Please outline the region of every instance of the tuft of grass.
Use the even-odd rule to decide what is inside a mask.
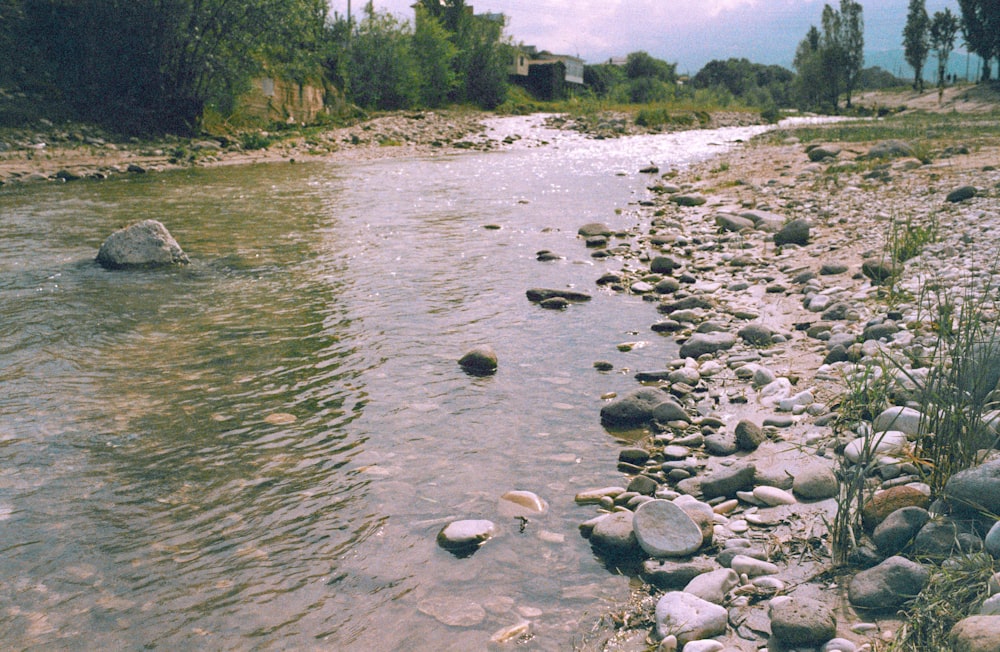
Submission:
[[[911,217],[901,221],[894,217],[889,221],[887,243],[889,251],[889,257],[897,263],[902,263],[920,254],[926,244],[937,242],[939,227],[936,216],[932,216],[931,220],[926,223],[916,223]]]
[[[951,650],[948,634],[957,622],[970,615],[977,613],[980,605],[989,596],[988,585],[990,577],[998,570],[996,561],[987,553],[977,553],[954,558],[933,572],[928,584],[920,594],[904,605],[904,621],[888,648],[888,652],[925,652],[931,650]]]
[[[869,432],[864,441],[864,446],[857,464],[851,463],[842,455],[835,472],[839,482],[839,492],[836,498],[837,509],[833,522],[827,524],[831,539],[831,548],[834,566],[846,566],[851,552],[856,548],[863,531],[862,518],[863,505],[870,495],[867,481],[877,463],[877,457],[874,452],[881,439],[878,434]],[[891,404],[892,379],[888,371],[888,366],[884,361],[880,364],[866,365],[856,373],[845,377],[846,391],[840,403],[834,429],[838,436],[846,432],[869,430],[868,423]]]
[[[998,270],[996,262],[981,285],[968,281],[964,294],[957,295],[953,292],[939,291],[929,298],[936,313],[933,322],[938,335],[937,343],[931,358],[937,361],[922,388],[919,403],[926,422],[924,430],[930,434],[917,440],[917,454],[929,462],[932,472],[927,482],[935,492],[942,489],[950,476],[975,464],[979,450],[991,448],[997,444],[997,434],[987,424],[989,413],[994,407],[995,391],[1000,381],[1000,334],[995,316],[999,307],[995,292],[991,292]]]

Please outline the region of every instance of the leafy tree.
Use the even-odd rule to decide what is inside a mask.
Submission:
[[[584,83],[596,96],[604,98],[609,97],[615,89],[622,85],[626,79],[624,69],[620,66],[609,64],[585,65],[584,74]]]
[[[430,14],[423,6],[418,4],[415,8],[416,14],[416,24],[413,40],[413,51],[419,75],[419,95],[421,103],[430,107],[436,107],[444,105],[457,87],[458,77],[454,65],[459,51],[449,38],[450,34],[444,27],[439,19]]]
[[[723,60],[714,60],[705,65],[691,80],[691,85],[696,88],[724,89],[730,95],[752,105],[759,106],[775,105],[788,106],[792,103],[791,85],[796,76],[791,71],[776,65],[765,65],[753,63],[744,58]]]
[[[930,45],[935,51],[938,59],[938,85],[943,87],[945,83],[945,78],[948,61],[955,44],[955,39],[960,26],[957,17],[951,13],[950,9],[946,8],[942,11],[935,12],[931,22],[929,31]]]
[[[827,94],[827,101],[833,106],[836,113],[838,107],[841,85],[846,58],[846,52],[841,38],[842,32],[842,17],[840,13],[829,5],[824,5],[822,16],[822,35],[820,53],[820,63],[824,84]]]
[[[419,5],[432,17],[438,19],[446,30],[453,34],[459,32],[465,20],[472,12],[472,8],[466,5],[464,0],[419,0]]]
[[[800,108],[812,109],[821,105],[824,93],[824,75],[821,44],[822,34],[813,24],[797,48],[793,63],[797,73],[796,84],[796,93]]]
[[[904,55],[908,64],[914,69],[914,88],[923,91],[924,86],[922,71],[929,52],[929,34],[930,20],[926,11],[925,0],[910,0],[906,23],[903,32]]]
[[[508,64],[513,58],[511,46],[503,40],[504,21],[491,16],[473,16],[470,11],[465,11],[459,23],[459,30],[455,36],[458,52],[459,94],[455,99],[465,102],[472,102],[483,108],[490,109],[497,107],[505,101],[508,89],[507,74]]]
[[[843,74],[847,107],[852,107],[852,92],[856,88],[859,76],[864,64],[864,29],[863,10],[860,3],[852,0],[841,0],[840,8],[841,22],[841,45],[843,49]]]
[[[800,105],[806,108],[827,105],[837,112],[842,88],[846,93],[847,103],[850,107],[852,93],[858,82],[858,77],[863,66],[863,19],[861,5],[853,0],[841,0],[839,10],[824,4],[821,21],[822,33],[813,25],[797,49],[794,64],[798,73],[797,88]]]
[[[303,77],[319,72],[320,41],[327,10],[323,0],[161,0],[152,3],[129,0],[20,0],[24,10],[23,29],[18,36],[20,43],[34,45],[58,92],[76,109],[79,117],[109,124],[125,131],[189,131],[195,128],[204,106],[212,104],[225,108],[248,87],[251,78],[269,64]]]
[[[1000,57],[1000,3],[996,0],[958,0],[962,15],[962,27],[968,49],[984,59],[983,79],[988,80],[991,76],[991,59]]]
[[[412,54],[412,36],[408,23],[399,21],[387,12],[379,12],[374,9],[373,2],[369,2],[365,7],[364,16],[352,38],[350,54],[351,99],[360,106],[371,109],[392,110],[410,107],[416,102],[420,90],[416,62]]]
[[[858,88],[870,90],[900,87],[908,82],[898,78],[896,76],[880,67],[876,66],[869,68],[863,69],[859,75]]]
[[[643,50],[628,54],[625,67],[626,76],[630,79],[648,78],[671,84],[676,82],[676,64],[672,64],[656,59]]]

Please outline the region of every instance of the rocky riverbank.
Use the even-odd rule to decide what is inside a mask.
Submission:
[[[347,126],[304,128],[296,131],[252,132],[237,136],[184,138],[170,136],[151,141],[121,138],[90,125],[57,125],[44,120],[28,128],[0,130],[0,186],[44,182],[66,182],[84,179],[98,180],[119,175],[140,174],[188,167],[324,160],[345,162],[407,156],[450,154],[472,150],[488,150],[509,145],[518,135],[499,140],[489,133],[486,123],[493,114],[463,110],[397,112],[366,119]],[[636,124],[634,117],[624,114],[604,114],[575,119],[553,118],[553,126],[584,133],[592,137],[612,137],[673,130],[756,124],[761,121],[758,114],[737,112],[681,114],[673,124],[652,128]]]
[[[609,396],[600,418],[610,431],[622,431],[621,485],[580,488],[581,531],[608,565],[641,579],[630,604],[604,619],[587,645],[612,650],[881,650],[908,622],[897,611],[949,569],[965,563],[967,552],[989,573],[976,582],[973,615],[955,627],[951,641],[957,650],[998,649],[1000,576],[991,574],[1000,555],[1000,465],[993,408],[1000,354],[980,346],[975,360],[958,363],[955,336],[973,317],[980,330],[968,333],[975,342],[992,341],[998,315],[995,241],[1000,236],[1000,152],[997,141],[959,142],[915,157],[921,143],[822,143],[805,146],[793,134],[766,137],[725,157],[676,175],[649,175],[647,206],[650,226],[642,232],[614,233],[600,224],[582,225],[581,244],[621,267],[594,280],[607,291],[641,295],[650,302],[651,331],[680,339],[679,358],[636,375],[636,389],[624,396]],[[972,470],[942,476],[954,450],[935,460],[932,428],[942,434],[946,426],[922,403],[919,388],[965,363],[969,383],[952,396],[978,396],[957,411],[968,417],[960,438]],[[960,376],[941,382],[940,400]],[[597,360],[594,367],[608,373],[610,365]]]
[[[471,111],[416,111],[390,114],[335,128],[314,127],[293,132],[254,132],[235,137],[164,138],[152,141],[124,139],[89,125],[55,125],[45,120],[29,128],[0,130],[0,185],[39,182],[63,182],[160,171],[188,167],[318,160],[367,160],[396,156],[425,155],[494,147],[496,143],[485,135],[484,113]]]

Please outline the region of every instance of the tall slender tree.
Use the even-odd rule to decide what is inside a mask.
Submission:
[[[914,69],[914,79],[913,88],[923,92],[924,85],[923,80],[923,68],[929,52],[929,31],[930,21],[926,9],[925,0],[910,0],[906,23],[903,32],[904,55],[908,64]]]
[[[984,62],[982,80],[988,80],[991,76],[991,59],[1000,57],[1000,0],[958,0],[962,15],[962,29],[968,49],[983,58]]]
[[[935,12],[931,21],[929,32],[930,44],[936,53],[938,66],[938,83],[939,87],[944,87],[948,61],[955,44],[955,40],[960,27],[958,18],[946,7],[943,11]]]
[[[841,37],[844,54],[844,82],[846,97],[846,103],[849,109],[852,105],[852,94],[857,85],[859,77],[864,66],[864,27],[863,10],[861,4],[853,0],[841,0],[840,8],[841,20]]]

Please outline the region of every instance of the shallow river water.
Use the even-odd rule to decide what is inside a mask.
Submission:
[[[660,367],[676,353],[673,342],[650,331],[656,311],[638,298],[607,295],[593,281],[622,263],[592,259],[575,230],[591,220],[626,230],[649,221],[638,207],[650,178],[636,172],[652,160],[666,170],[718,153],[762,128],[729,129],[599,141],[548,131],[517,117],[492,124],[497,138],[514,131],[533,135],[502,151],[345,164],[317,162],[200,169],[91,182],[0,188],[0,579],[0,646],[5,649],[466,650],[487,648],[491,633],[523,620],[532,622],[531,638],[518,649],[561,650],[579,645],[603,611],[628,594],[628,579],[605,569],[576,528],[594,509],[574,505],[573,495],[583,488],[621,483],[615,464],[621,443],[599,425],[601,394],[635,388],[634,370]],[[193,261],[183,270],[129,273],[104,271],[93,260],[100,242],[123,223],[153,217],[165,223]],[[455,518],[491,518],[501,532],[472,556],[460,560],[436,545],[435,534]],[[524,526],[498,514],[498,496],[515,489],[535,492],[551,505]],[[542,310],[525,299],[526,288],[572,286],[595,296],[562,312]],[[468,348],[485,343],[497,350],[501,366],[495,377],[468,377],[455,362]],[[540,248],[566,256],[561,262],[536,262]],[[598,359],[614,362],[615,371],[600,374],[591,365]],[[646,343],[623,353],[616,345],[632,340]]]

